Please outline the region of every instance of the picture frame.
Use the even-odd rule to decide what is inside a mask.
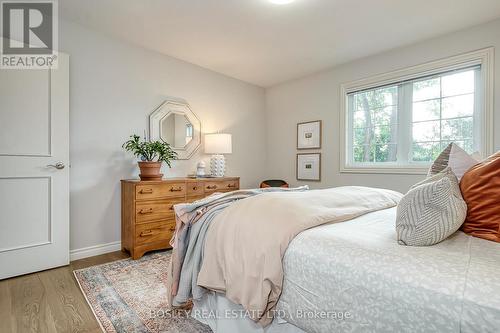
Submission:
[[[296,159],[296,179],[304,181],[321,181],[321,153],[298,153]]]
[[[297,150],[316,149],[320,149],[322,144],[322,120],[317,120],[315,121],[303,122],[297,124]]]

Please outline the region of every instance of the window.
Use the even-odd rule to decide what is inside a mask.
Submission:
[[[415,162],[429,162],[434,160],[438,155],[450,142],[454,142],[469,153],[479,150],[479,142],[475,141],[474,128],[474,116],[477,103],[476,100],[477,78],[480,72],[480,68],[475,68],[431,78],[416,81],[411,84],[412,96],[412,121],[411,125],[412,141],[412,146],[410,150],[410,161]]]
[[[427,169],[429,165],[449,143],[454,142],[470,153],[476,152],[487,153],[490,133],[484,106],[486,106],[485,97],[489,95],[485,90],[485,62],[476,60],[458,65],[437,67],[432,70],[415,71],[410,75],[396,77],[390,80],[384,79],[377,83],[376,79],[367,87],[353,84],[349,87],[343,86],[345,123],[345,150],[342,155],[341,170],[358,172],[365,170],[389,172],[420,173]]]
[[[376,163],[389,162],[404,163],[433,161],[437,156],[450,142],[455,142],[470,154],[478,148],[474,136],[474,113],[476,102],[476,81],[481,67],[476,67],[400,83],[393,85],[349,94],[349,115],[352,119],[351,146],[352,162],[357,163]],[[409,135],[402,134],[407,131]]]
[[[189,123],[190,124],[186,124],[186,135],[185,133],[186,138],[192,139],[193,135],[193,125]]]

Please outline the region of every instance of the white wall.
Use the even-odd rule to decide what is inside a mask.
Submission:
[[[121,144],[133,133],[142,134],[148,127],[148,114],[168,96],[185,99],[201,120],[204,133],[220,130],[233,134],[233,154],[227,156],[228,175],[241,177],[241,186],[246,187],[257,186],[264,172],[265,158],[265,136],[264,93],[262,89],[169,57],[114,40],[75,24],[63,21],[60,24],[60,49],[70,55],[70,124],[71,194],[71,249],[78,249],[120,240],[120,179],[137,177],[138,172],[135,160],[121,149]],[[210,158],[199,151],[190,160],[174,162],[172,170],[164,170],[165,176],[184,176],[193,171],[198,160]]]
[[[500,20],[488,24],[336,67],[326,71],[264,90],[184,62],[112,39],[78,25],[64,21],[60,22],[60,40],[61,50],[71,55],[70,74],[71,234],[71,250],[120,241],[120,179],[137,177],[138,172],[135,160],[121,149],[121,145],[131,133],[142,134],[148,127],[148,114],[167,97],[184,98],[201,120],[204,132],[226,131],[233,134],[233,154],[227,156],[229,175],[242,176],[242,187],[255,187],[263,178],[282,178],[294,185],[304,183],[295,181],[296,122],[323,119],[322,179],[320,183],[309,183],[314,188],[355,184],[390,188],[403,191],[423,177],[406,175],[339,174],[339,88],[342,83],[489,46],[497,46],[495,80],[500,83]],[[199,150],[189,161],[175,161],[173,168],[163,172],[168,176],[183,176],[195,170],[197,161],[210,158]],[[500,131],[500,89],[495,89],[495,132]],[[495,137],[495,149],[500,149],[500,135]]]
[[[323,119],[322,179],[320,183],[310,183],[311,187],[320,188],[345,185],[360,185],[389,188],[406,192],[410,186],[420,180],[424,176],[408,175],[352,174],[339,173],[339,140],[340,136],[339,123],[339,94],[340,84],[454,55],[491,46],[496,46],[496,57],[495,81],[500,83],[500,19],[484,25],[410,46],[394,50],[333,68],[329,70],[273,87],[266,91],[266,107],[268,148],[267,149],[268,163],[267,178],[278,178],[287,180],[293,185],[305,183],[295,181],[296,131],[297,122]],[[495,132],[500,133],[500,89],[495,88]],[[500,135],[495,136],[495,150],[500,149]]]

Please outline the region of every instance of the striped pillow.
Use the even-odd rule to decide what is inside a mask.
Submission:
[[[398,205],[397,210],[396,227],[398,243],[402,245],[419,246],[428,246],[433,245],[442,241],[458,230],[464,221],[466,216],[467,208],[466,204],[461,195],[458,181],[451,168],[447,167],[441,172],[428,178],[412,187],[408,193],[403,197]]]

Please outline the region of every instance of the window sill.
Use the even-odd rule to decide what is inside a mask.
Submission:
[[[363,166],[356,166],[348,165],[348,166],[341,167],[340,172],[341,173],[370,174],[396,174],[419,175],[427,175],[429,168],[429,166],[395,166],[391,167]]]

